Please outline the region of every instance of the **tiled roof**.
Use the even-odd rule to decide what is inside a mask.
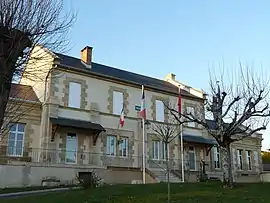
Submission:
[[[176,94],[178,94],[178,87],[177,87],[166,81],[138,74],[123,70],[108,66],[92,62],[91,69],[82,63],[80,59],[73,57],[57,53],[53,53],[55,54],[60,58],[59,62],[61,66],[68,68],[76,69],[76,70],[104,76],[110,78],[125,82],[131,83],[137,85],[143,85],[147,87]],[[200,99],[200,98],[195,96],[184,90],[180,92],[182,93],[182,95]]]
[[[11,86],[10,96],[8,97],[12,98],[25,100],[39,102],[39,100],[37,96],[32,87],[32,86],[25,85],[19,84],[14,84],[14,82]]]

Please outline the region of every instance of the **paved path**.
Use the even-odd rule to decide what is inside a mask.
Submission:
[[[3,198],[11,198],[23,196],[35,195],[38,194],[54,192],[59,192],[63,191],[72,190],[80,189],[80,187],[74,187],[70,188],[60,188],[48,189],[40,190],[28,191],[18,192],[12,193],[0,194],[0,199]]]

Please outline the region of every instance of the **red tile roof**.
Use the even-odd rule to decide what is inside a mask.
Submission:
[[[19,84],[14,84],[14,83],[11,85],[10,98],[21,99],[31,101],[39,102],[39,100],[35,92],[34,91],[32,86],[25,85]]]

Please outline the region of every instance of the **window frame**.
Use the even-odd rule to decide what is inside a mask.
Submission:
[[[71,108],[75,108],[80,109],[81,107],[81,103],[82,99],[81,94],[82,96],[82,84],[77,82],[70,81],[69,84],[68,100],[68,107]],[[75,103],[72,103],[72,99],[77,98],[78,95],[76,94],[77,95],[72,95],[76,93],[72,93],[73,91],[71,90],[74,90],[70,87],[73,86],[70,84],[78,85],[81,87],[79,88],[80,90],[79,102],[77,105],[77,101],[75,106]],[[77,92],[76,90],[75,92]]]
[[[107,135],[106,140],[106,155],[108,156],[115,157],[116,155],[116,148],[117,150],[116,146],[117,142],[116,144],[116,138],[118,138],[114,135]],[[109,146],[108,143],[109,142],[111,143],[112,139],[113,138],[114,143],[113,147],[111,144]],[[111,149],[111,146],[113,149],[113,154],[110,153]],[[109,152],[108,150],[109,148]]]
[[[190,158],[189,161],[189,170],[192,171],[196,171],[197,169],[197,167],[196,160],[197,162],[196,157],[196,151],[195,146],[191,145],[190,144],[188,150],[189,156],[191,152],[192,153],[194,154],[194,169],[191,169],[190,166]],[[190,148],[191,146],[193,149],[192,151]]]
[[[115,115],[120,115],[124,104],[124,93],[119,91],[115,91],[114,89],[113,93],[112,104],[112,113]],[[122,101],[119,101],[121,102],[120,104],[115,102],[119,102],[118,100],[115,100],[116,94],[119,94],[119,97],[121,94],[121,99]],[[118,107],[120,108],[118,111]]]
[[[159,99],[155,100],[155,104],[156,116],[156,121],[160,122],[164,122],[165,120],[165,109],[164,102],[161,100],[157,100]],[[161,106],[158,105],[161,105],[162,103],[162,106],[163,111],[159,110],[161,109]],[[159,117],[160,116],[162,117]]]
[[[10,123],[9,128],[8,134],[7,147],[7,155],[11,157],[23,157],[24,148],[25,136],[25,130],[26,124],[24,123]],[[14,142],[13,151],[12,149],[12,154],[9,153],[9,145],[11,138],[10,140],[10,135],[11,133],[15,133]],[[18,140],[22,142],[22,145],[20,154],[16,154],[17,148],[18,137],[19,133],[21,135],[23,135],[22,140]],[[23,131],[19,131],[19,125],[23,125]],[[15,131],[11,130],[14,125],[15,127]]]
[[[128,156],[128,152],[129,142],[129,138],[127,137],[121,137],[120,140],[121,138],[121,143],[119,143],[118,148],[119,152],[119,156],[122,158],[127,158]],[[122,150],[120,149],[123,143],[125,143],[125,145],[123,146],[127,147],[125,149],[126,153],[124,157],[123,152],[123,150],[124,148]]]

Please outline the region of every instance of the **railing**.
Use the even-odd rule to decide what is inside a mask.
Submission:
[[[82,150],[74,151],[50,149],[30,148],[23,148],[14,147],[0,146],[0,164],[8,164],[16,162],[17,163],[24,162],[51,165],[55,164],[56,165],[86,166],[100,166],[105,167],[109,166],[116,167],[123,167],[142,168],[142,156],[130,155],[125,156],[127,157],[116,156],[112,156],[102,153],[86,152]],[[154,160],[146,157],[146,168],[157,168],[166,171],[166,160]],[[184,163],[184,169],[186,173],[195,172],[202,170],[201,161],[192,162],[185,160]],[[182,168],[180,159],[169,159],[169,168],[171,172],[175,174],[180,176]],[[222,172],[222,167],[220,164],[220,168],[215,168],[214,162],[206,161],[204,166],[206,172],[215,172],[219,171]],[[258,166],[252,166],[252,170],[247,169],[244,164],[243,172],[247,171],[251,173],[257,173],[262,171]],[[233,169],[239,171],[235,168]]]

